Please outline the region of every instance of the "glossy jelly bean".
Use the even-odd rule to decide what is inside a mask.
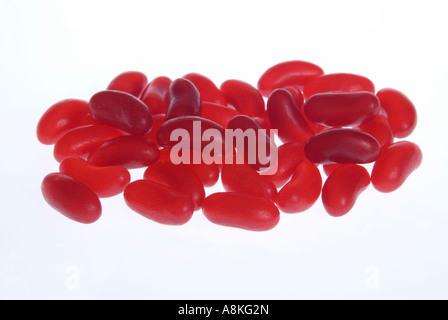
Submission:
[[[272,229],[279,223],[280,215],[278,209],[273,202],[267,199],[241,193],[227,192],[222,192],[213,194],[204,199],[202,210],[206,218],[213,223],[220,225],[254,231],[266,231]]]
[[[131,134],[141,136],[146,135],[150,130],[152,126],[152,115],[147,106],[137,98],[130,94],[118,91],[107,90],[105,91],[101,91],[93,95],[89,102],[89,109],[90,113],[94,119],[101,123],[114,127]]]
[[[100,218],[102,210],[101,203],[97,195],[85,185],[69,176],[62,173],[51,173],[44,178],[41,187],[42,194],[47,203],[54,209],[68,218],[81,223],[88,224],[95,222]]]
[[[288,183],[286,183],[278,193],[276,200],[276,204],[280,210],[286,213],[295,213],[302,212],[312,207],[319,197],[322,189],[322,178],[319,169],[313,164],[307,161],[304,161],[297,166],[291,179]]]
[[[54,156],[57,161],[60,162],[65,158],[72,156],[78,156],[84,158],[88,157],[88,154],[97,148],[106,141],[124,135],[121,131],[116,128],[104,125],[90,125],[76,128],[70,130],[57,141],[54,147]]]
[[[152,128],[148,134],[145,137],[149,139],[155,143],[158,147],[160,147],[157,141],[156,135],[158,131],[165,121],[165,114],[157,114],[153,116],[153,124]]]
[[[127,135],[108,140],[98,147],[98,148],[91,152],[88,158],[89,162],[98,166],[121,166],[128,169],[141,168],[146,167],[154,163],[158,160],[160,153],[158,148],[151,140],[144,137],[134,136]]]
[[[75,179],[89,187],[99,198],[107,197],[111,197],[121,193],[130,181],[130,173],[125,168],[118,166],[114,166],[100,167],[92,164],[78,157],[70,157],[63,160],[60,164],[59,171]]]
[[[42,143],[48,145],[54,144],[60,138],[69,130],[82,125],[85,124],[85,119],[89,116],[88,102],[86,101],[75,99],[66,99],[56,103],[47,109],[40,119],[37,126],[37,131],[36,131],[38,140]]]
[[[191,199],[194,205],[194,210],[199,210],[205,197],[204,187],[198,176],[192,171],[186,167],[175,165],[169,162],[158,162],[148,167],[144,173],[144,178],[164,185],[171,188],[176,191],[185,195],[190,199]]]
[[[385,88],[377,91],[377,96],[380,101],[382,107],[386,113],[393,132],[394,136],[398,138],[405,138],[411,134],[417,125],[417,113],[414,104],[401,92],[397,90],[389,88]]]
[[[386,147],[393,143],[394,139],[392,130],[388,120],[384,115],[379,114],[370,121],[365,123],[361,125],[356,128],[373,136],[380,144],[382,148]]]
[[[330,129],[317,134],[308,140],[304,148],[305,155],[310,162],[323,164],[338,163],[369,163],[375,161],[379,156],[381,151],[381,147],[378,141],[370,135],[364,132],[358,130],[342,128],[344,129]]]
[[[108,85],[107,90],[111,90],[125,92],[130,94],[138,98],[146,86],[148,82],[146,75],[140,72],[136,71],[128,71],[120,74],[113,79]]]
[[[381,155],[374,165],[372,171],[372,183],[375,189],[381,192],[388,193],[396,190],[401,186],[402,186],[411,173],[417,169],[421,165],[423,156],[420,147],[413,142],[405,141],[401,141],[390,145],[384,149]]]
[[[169,103],[169,89],[172,82],[170,78],[163,76],[154,79],[148,84],[142,93],[140,97],[144,104],[148,107],[152,114],[152,115],[163,114],[165,115],[167,111]]]
[[[197,73],[188,73],[182,77],[192,82],[199,92],[200,96],[202,102],[209,102],[227,106],[227,101],[223,94],[213,81],[207,77],[201,74]]]
[[[215,122],[224,128],[227,128],[228,123],[231,119],[239,114],[239,112],[232,108],[214,103],[206,102],[202,102],[202,117],[211,121]]]
[[[275,65],[265,71],[259,79],[257,86],[261,93],[267,98],[276,88],[284,88],[290,86],[302,89],[304,85],[312,79],[318,77],[324,73],[320,67],[314,64],[304,61],[295,60],[291,61],[286,61]]]
[[[133,210],[146,218],[161,224],[170,225],[182,225],[186,223],[192,218],[194,206],[191,199],[167,186],[153,181],[145,180],[138,180],[129,184],[124,191],[124,198],[127,205]]]
[[[370,177],[368,172],[363,166],[352,164],[345,165],[334,171],[326,180],[322,189],[322,201],[325,209],[331,216],[338,217],[345,215],[353,208],[359,196],[370,184]]]
[[[363,76],[347,73],[335,73],[329,74],[322,75],[313,79],[306,84],[303,89],[303,93],[306,99],[310,97],[315,94],[327,92],[357,92],[364,91],[368,92],[375,93],[375,89],[374,85],[371,80]]]
[[[237,192],[262,197],[273,201],[277,194],[277,190],[274,184],[265,176],[259,174],[256,170],[245,164],[224,164],[221,173],[221,178],[224,189],[229,192]]]
[[[313,122],[321,125],[339,127],[354,126],[358,126],[371,120],[380,112],[380,103],[378,99],[373,93],[367,92],[353,92],[349,93],[333,92],[314,94],[305,103],[303,107],[305,115]]]
[[[241,113],[249,116],[253,116],[264,117],[265,107],[265,103],[263,97],[257,89],[251,85],[245,82],[238,80],[227,80],[221,84],[220,88],[226,99],[229,105],[233,106],[237,111]]]
[[[278,159],[277,172],[271,175],[266,175],[274,184],[278,188],[282,187],[285,183],[289,181],[293,173],[296,168],[302,161],[306,160],[304,153],[304,143],[300,142],[292,142],[290,143],[285,143],[278,147]]]
[[[165,120],[168,120],[184,116],[201,116],[202,111],[201,106],[201,102],[200,95],[198,91],[192,82],[186,79],[180,78],[175,80],[171,83],[169,91],[170,103],[168,107]]]
[[[291,93],[286,89],[275,89],[269,97],[267,103],[267,112],[271,124],[273,128],[278,130],[278,136],[283,143],[300,141],[305,142],[312,136],[314,135],[314,131],[310,128],[295,102]]]

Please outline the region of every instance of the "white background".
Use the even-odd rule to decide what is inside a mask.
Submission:
[[[2,156],[0,160],[0,299],[438,299],[448,299],[447,208],[447,76],[448,72],[446,34],[448,30],[446,1],[175,1],[26,1],[0,0],[0,133]],[[380,88],[393,87],[406,93],[416,105],[419,117],[417,129],[408,139],[419,144],[424,154],[423,164],[397,192],[383,195],[371,187],[360,197],[354,209],[343,218],[333,218],[326,214],[320,202],[305,213],[281,216],[280,225],[268,232],[258,233],[212,225],[199,211],[184,227],[170,227],[157,224],[138,215],[127,208],[121,196],[103,200],[103,216],[97,223],[86,226],[70,221],[50,208],[41,197],[40,184],[45,175],[58,169],[51,146],[40,145],[35,135],[36,123],[48,106],[65,98],[89,99],[94,93],[105,88],[115,75],[128,70],[141,70],[151,79],[162,74],[175,79],[189,72],[203,73],[219,84],[229,78],[241,79],[255,85],[262,72],[273,64],[292,59],[306,60],[320,65],[326,73],[349,72],[367,76]],[[142,171],[133,171],[133,178],[141,178]]]

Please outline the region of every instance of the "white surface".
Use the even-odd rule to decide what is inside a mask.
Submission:
[[[0,127],[2,147],[0,197],[0,298],[5,299],[97,299],[141,298],[160,299],[347,299],[410,299],[448,298],[447,210],[446,189],[448,154],[446,139],[448,51],[445,39],[448,28],[445,1],[210,1],[24,1],[2,0],[0,4]],[[127,208],[121,196],[103,200],[103,216],[97,223],[87,226],[70,221],[52,210],[44,201],[40,192],[40,182],[46,174],[57,170],[51,147],[40,145],[35,136],[36,123],[48,106],[64,98],[89,99],[92,94],[105,88],[114,76],[126,70],[138,70],[146,73],[149,79],[163,74],[175,79],[189,72],[203,73],[219,83],[232,77],[254,84],[265,69],[276,63],[293,59],[305,60],[318,64],[327,72],[351,72],[369,77],[378,87],[393,87],[405,92],[417,106],[419,118],[417,129],[408,139],[421,145],[424,155],[423,164],[397,192],[382,195],[370,186],[347,216],[336,219],[327,215],[320,202],[307,212],[294,215],[282,215],[280,224],[273,231],[258,233],[212,225],[198,211],[189,223],[181,227],[166,227],[145,219]],[[132,175],[137,179],[143,173],[136,171]]]

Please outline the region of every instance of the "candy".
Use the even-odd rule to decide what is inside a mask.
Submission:
[[[163,76],[154,79],[149,83],[141,94],[140,98],[144,104],[148,107],[151,112],[153,116],[159,114],[166,114],[168,108],[169,102],[169,89],[172,82],[170,78]]]
[[[226,99],[228,103],[232,106],[239,112],[246,115],[251,116],[257,116],[263,118],[265,113],[265,105],[263,97],[257,89],[251,85],[245,82],[238,80],[232,80],[234,79],[225,81],[221,84],[220,88]]]
[[[225,97],[218,87],[214,84],[212,80],[205,76],[201,74],[197,73],[189,73],[182,77],[192,82],[193,84],[200,93],[200,97],[202,102],[207,102],[214,103],[222,105],[227,106],[227,102]]]
[[[170,103],[168,107],[165,120],[168,120],[184,116],[201,116],[202,111],[201,106],[200,94],[193,84],[193,83],[186,79],[180,78],[173,81],[170,86],[169,91]]]
[[[202,117],[206,119],[210,120],[218,124],[224,128],[228,128],[228,124],[231,119],[239,114],[239,112],[232,108],[214,103],[206,102],[202,102]]]
[[[302,161],[306,160],[304,153],[304,143],[300,142],[292,142],[283,144],[278,148],[278,157],[277,172],[271,175],[266,175],[266,177],[272,181],[277,188],[281,188],[291,177],[295,169]]]
[[[147,77],[143,73],[136,71],[128,71],[120,74],[113,79],[108,85],[107,90],[112,90],[125,92],[130,94],[138,98],[146,86],[148,82]]]
[[[383,114],[379,114],[370,121],[362,124],[356,128],[373,136],[380,144],[382,148],[386,147],[392,143],[393,143],[394,139],[393,133],[391,127],[387,118]]]

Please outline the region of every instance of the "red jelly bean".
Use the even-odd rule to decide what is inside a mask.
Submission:
[[[210,120],[220,125],[224,128],[227,128],[228,124],[231,119],[240,114],[235,109],[217,104],[208,102],[202,102],[202,117]]]
[[[100,167],[92,164],[78,157],[70,157],[63,160],[60,164],[59,171],[79,181],[87,186],[101,198],[104,197],[110,197],[121,193],[129,182],[131,178],[129,172],[124,167],[114,166]]]
[[[166,120],[184,116],[201,116],[202,111],[201,106],[201,102],[200,95],[198,91],[192,82],[186,79],[180,78],[173,81],[170,86],[169,93],[170,99],[170,103],[167,110],[166,116]]]
[[[276,199],[276,203],[280,210],[286,213],[295,213],[302,212],[310,208],[316,202],[320,195],[322,187],[322,178],[319,169],[313,164],[307,161],[305,161],[297,166],[291,179],[279,192]]]
[[[367,78],[359,75],[346,73],[336,73],[330,74],[322,75],[311,80],[304,86],[303,93],[306,99],[317,93],[330,92],[334,91],[337,92],[354,92],[365,91],[375,93],[375,88],[373,83]]]
[[[238,192],[257,196],[268,199],[273,201],[277,194],[277,190],[274,184],[265,176],[263,176],[249,166],[244,164],[225,164],[222,169],[221,176],[223,186],[226,191],[231,192]]]
[[[302,89],[304,85],[312,79],[323,74],[323,70],[317,65],[304,61],[294,60],[296,61],[288,61],[277,64],[265,71],[259,80],[257,86],[261,93],[267,98],[276,88],[284,88],[290,86]]]
[[[417,115],[415,107],[408,97],[399,91],[391,88],[385,88],[378,91],[377,95],[383,108],[387,114],[388,119],[395,137],[400,138],[404,138],[410,135],[416,127],[417,121]]]
[[[304,153],[304,143],[300,142],[284,143],[278,149],[278,159],[277,172],[272,175],[266,175],[274,184],[278,188],[282,187],[291,177],[293,173],[296,168],[302,161],[306,160]]]
[[[273,128],[278,129],[278,135],[282,142],[294,142],[299,141],[306,142],[314,133],[307,123],[295,102],[290,92],[286,89],[275,89],[269,97],[267,103],[267,112],[271,124]]]
[[[220,90],[214,83],[212,80],[205,76],[197,73],[188,73],[182,77],[192,82],[199,92],[200,96],[202,102],[209,102],[218,104],[226,106],[227,102],[223,94]]]
[[[345,165],[334,171],[327,179],[322,189],[322,200],[325,210],[332,216],[337,217],[345,215],[353,208],[358,197],[370,184],[370,178],[369,174],[365,168],[361,166],[353,164]]]
[[[254,231],[266,231],[275,227],[279,222],[280,214],[274,203],[270,200],[251,195],[229,192],[215,193],[207,197],[203,203],[202,210],[206,218],[213,223],[220,225]]]
[[[194,210],[199,210],[205,197],[204,187],[201,181],[195,173],[186,167],[175,165],[169,162],[157,162],[147,168],[144,174],[144,178],[167,186],[178,192],[187,196],[191,199],[194,205]]]
[[[149,139],[154,142],[157,146],[159,146],[157,140],[156,135],[158,131],[165,121],[165,114],[157,114],[153,116],[153,125],[151,130],[145,137]]]
[[[314,163],[328,164],[333,163],[369,163],[375,161],[379,156],[381,151],[381,147],[378,141],[370,135],[361,131],[352,129],[331,129],[317,134],[310,139],[305,145],[304,151],[308,160]]]
[[[91,152],[97,148],[106,141],[124,135],[121,131],[115,128],[104,125],[90,125],[76,128],[70,130],[57,141],[54,147],[54,157],[59,162],[68,157],[73,156],[78,156],[84,158]]]
[[[125,92],[130,94],[138,98],[146,86],[148,82],[147,77],[143,73],[136,71],[128,71],[120,74],[113,79],[108,86],[106,90],[112,90]]]
[[[401,141],[391,145],[384,149],[381,155],[374,165],[372,171],[372,183],[376,190],[387,193],[394,191],[400,187],[406,180],[410,174],[420,166],[423,157],[420,148],[414,143],[407,141]]]
[[[42,115],[37,126],[37,136],[40,142],[48,145],[53,144],[69,130],[84,124],[89,113],[88,106],[88,102],[76,99],[66,99],[56,103],[46,110],[46,112]]]
[[[170,78],[163,76],[154,79],[149,83],[141,94],[140,98],[145,104],[149,109],[153,115],[160,114],[166,114],[168,108],[169,102],[169,89],[172,82]]]
[[[131,134],[142,136],[147,134],[150,130],[152,126],[152,115],[147,106],[137,98],[130,94],[124,92],[107,90],[99,92],[92,96],[89,102],[89,109],[91,114],[94,119],[104,124],[114,127]]]
[[[316,123],[328,126],[340,127],[349,126],[357,126],[373,119],[379,113],[380,105],[378,98],[373,93],[367,92],[339,93],[341,92],[318,93],[310,97],[303,106],[306,117]]]
[[[221,84],[220,88],[224,95],[228,103],[241,113],[250,116],[257,116],[263,118],[265,111],[265,105],[264,100],[262,96],[258,90],[251,85],[245,82],[238,80],[227,80]]]
[[[129,184],[124,191],[124,198],[126,203],[130,208],[146,218],[159,223],[167,225],[182,225],[190,220],[193,214],[193,203],[187,196],[174,190],[168,186],[153,181],[145,180],[138,180]]]
[[[86,186],[73,178],[61,173],[51,173],[44,178],[41,187],[44,198],[51,207],[68,218],[81,223],[88,224],[95,222],[100,218],[102,209],[100,200],[96,194]]]
[[[88,160],[89,162],[98,166],[121,166],[125,168],[130,169],[146,167],[154,163],[158,160],[160,153],[158,148],[151,140],[144,137],[134,136],[122,136],[106,141],[89,155]]]
[[[370,121],[363,124],[356,128],[371,135],[379,142],[382,148],[383,148],[393,143],[394,139],[392,130],[388,120],[385,116],[379,114],[374,118]]]

